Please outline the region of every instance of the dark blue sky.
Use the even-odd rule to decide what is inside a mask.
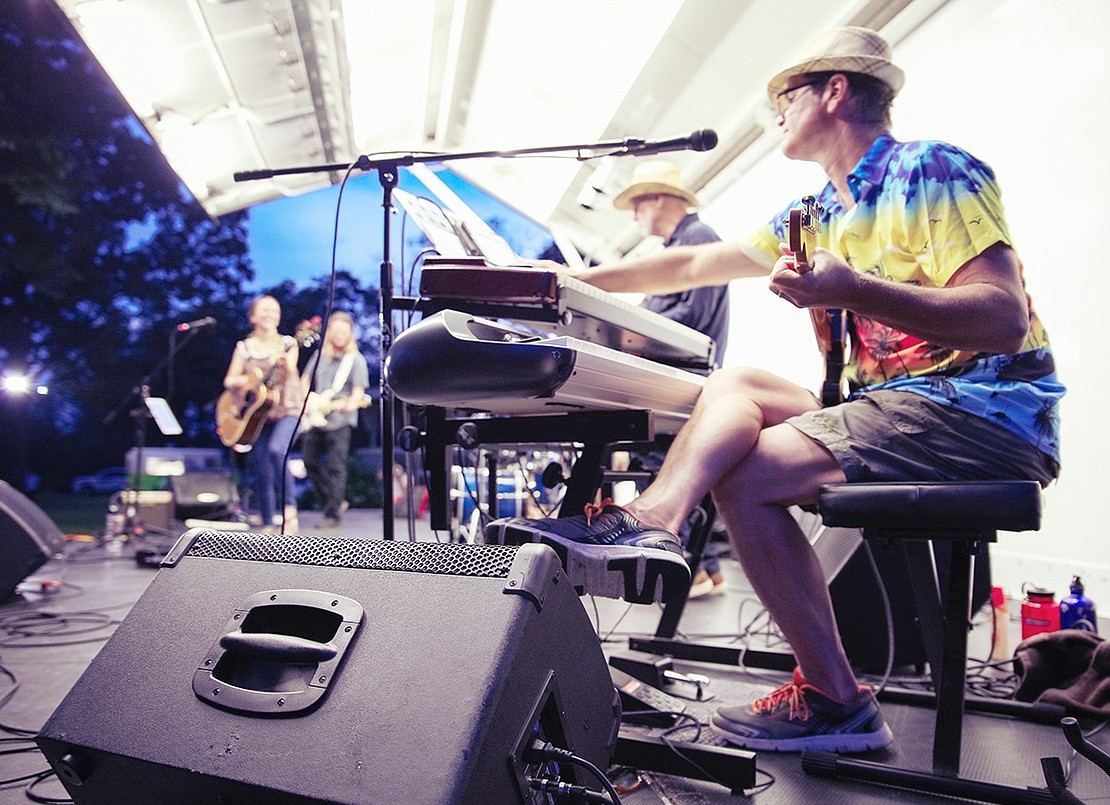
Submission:
[[[249,211],[249,241],[251,256],[256,269],[256,286],[270,286],[290,278],[302,286],[315,279],[330,274],[336,211],[339,191],[337,186],[256,206]],[[340,215],[336,258],[338,267],[350,271],[366,284],[378,285],[381,257],[381,188],[374,176],[352,177],[344,191]]]

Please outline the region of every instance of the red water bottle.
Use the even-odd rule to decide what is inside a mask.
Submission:
[[[1021,614],[1022,640],[1027,639],[1032,636],[1044,632],[1052,632],[1060,629],[1060,609],[1054,598],[1054,591],[1037,587],[1030,587],[1025,590],[1026,596],[1022,603]]]

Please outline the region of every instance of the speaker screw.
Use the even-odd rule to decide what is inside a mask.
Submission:
[[[204,665],[208,666],[212,664],[212,660],[210,658],[206,658],[204,661]]]
[[[339,603],[338,600],[334,600],[331,602],[331,606],[336,607],[334,606],[338,606]]]
[[[233,620],[239,620],[241,617],[241,615],[237,613],[233,616]]]
[[[348,625],[345,629],[344,631],[347,633],[349,633],[352,631],[352,627]]]
[[[279,597],[275,594],[270,596],[270,600],[272,601],[277,600],[277,597]]]
[[[517,581],[515,580],[510,580],[508,584],[508,586],[513,587],[517,586]]]
[[[327,678],[326,675],[322,675],[318,678],[318,682],[323,683],[325,682]]]
[[[214,688],[212,692],[213,696],[217,696],[221,693],[221,689],[217,688]]]
[[[279,698],[277,701],[277,706],[280,707],[284,706],[286,702],[285,698]]]

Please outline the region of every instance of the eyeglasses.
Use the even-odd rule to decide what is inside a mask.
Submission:
[[[822,80],[811,80],[811,81],[794,86],[777,93],[774,99],[775,108],[778,115],[784,115],[787,108],[791,106],[800,94],[801,90],[822,83]]]

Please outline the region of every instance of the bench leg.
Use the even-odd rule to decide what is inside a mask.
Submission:
[[[955,775],[959,773],[966,678],[967,648],[971,595],[971,580],[973,576],[975,543],[955,542],[953,546],[944,620],[944,649],[939,681],[937,681],[937,716],[934,736],[933,767],[937,773]]]

